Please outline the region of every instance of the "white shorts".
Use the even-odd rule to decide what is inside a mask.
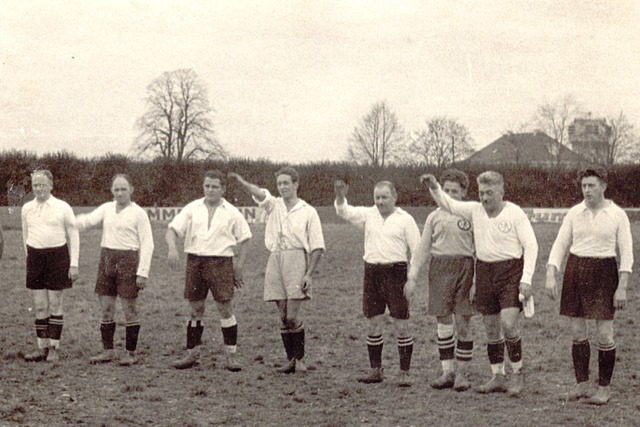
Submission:
[[[268,301],[294,299],[311,299],[311,288],[304,292],[302,290],[302,281],[307,269],[307,256],[305,251],[301,249],[292,249],[294,250],[277,251],[270,254],[267,264],[265,275],[264,300]]]

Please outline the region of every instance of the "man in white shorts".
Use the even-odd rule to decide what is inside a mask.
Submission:
[[[268,215],[265,233],[265,246],[271,252],[268,261],[265,273],[264,300],[276,302],[281,322],[281,335],[288,361],[286,365],[278,370],[283,373],[304,372],[308,369],[304,361],[305,351],[305,329],[302,318],[302,303],[311,298],[312,275],[324,251],[324,241],[320,220],[316,209],[298,197],[299,176],[297,171],[290,167],[284,167],[275,173],[278,191],[281,197],[274,197],[268,190],[248,182],[235,172],[228,175],[238,181]]]

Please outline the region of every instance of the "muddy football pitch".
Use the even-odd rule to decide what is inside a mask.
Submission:
[[[65,320],[59,363],[26,363],[21,355],[35,349],[33,302],[24,285],[25,260],[20,229],[5,229],[5,252],[0,264],[1,325],[0,344],[0,425],[59,426],[65,425],[112,426],[457,426],[640,426],[640,294],[636,272],[630,278],[627,308],[616,313],[617,363],[612,383],[612,400],[606,407],[595,407],[561,401],[556,397],[574,382],[567,320],[558,315],[558,304],[544,296],[544,265],[559,225],[534,224],[540,248],[534,283],[536,315],[523,321],[523,346],[526,388],[521,398],[510,398],[503,394],[481,395],[474,392],[435,391],[427,384],[440,374],[434,318],[427,316],[424,295],[418,295],[410,311],[415,343],[412,365],[413,387],[397,388],[398,356],[391,324],[386,321],[384,354],[385,382],[374,385],[359,384],[355,379],[368,371],[365,324],[361,309],[363,232],[346,224],[325,224],[324,229],[327,251],[314,278],[313,299],[304,307],[309,372],[281,375],[274,370],[285,362],[275,305],[262,302],[262,285],[267,256],[263,243],[264,225],[252,225],[253,237],[246,266],[245,286],[237,292],[234,304],[239,326],[239,355],[243,370],[235,373],[224,370],[220,321],[210,298],[207,307],[201,364],[189,370],[172,370],[170,363],[184,354],[188,309],[183,297],[184,268],[169,269],[163,226],[154,226],[155,248],[150,281],[139,299],[142,326],[138,350],[140,362],[135,366],[89,365],[88,358],[101,350],[99,305],[93,290],[99,254],[100,229],[81,234],[80,280],[65,295]],[[478,315],[472,320],[475,346],[470,378],[474,384],[486,381],[490,376],[484,331]],[[124,353],[124,318],[117,307],[116,351]],[[591,381],[597,381],[597,349],[592,334]],[[633,223],[636,261],[640,259],[640,224]]]

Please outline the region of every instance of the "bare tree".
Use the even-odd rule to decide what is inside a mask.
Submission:
[[[533,122],[538,129],[544,132],[559,143],[566,146],[569,144],[568,137],[568,129],[570,124],[573,120],[580,112],[580,108],[574,96],[572,95],[566,95],[553,101],[546,100],[543,104],[539,105],[533,118]],[[548,150],[555,155],[556,162],[556,166],[560,165],[562,160],[561,151],[554,146],[550,146]]]
[[[146,101],[148,108],[147,112],[137,120],[136,127],[141,130],[133,146],[133,151],[140,156],[159,157],[168,160],[180,161],[194,159],[226,158],[228,154],[214,136],[212,114],[205,86],[192,69],[179,69],[162,74],[148,85]]]
[[[439,168],[445,167],[467,157],[474,152],[470,135],[465,126],[459,123],[454,119],[450,119],[446,117],[434,117],[426,121],[426,128],[417,132],[410,145],[410,150],[414,155],[427,164],[434,165]]]
[[[634,125],[630,123],[626,115],[621,111],[617,117],[608,118],[609,125],[611,126],[611,135],[608,146],[607,161],[608,165],[625,162],[634,163],[638,161],[638,156],[640,153],[640,140],[635,132]]]
[[[395,162],[402,161],[406,150],[406,138],[405,133],[396,116],[388,107],[385,102],[381,101],[373,105],[369,113],[362,118],[359,126],[355,128],[349,140],[348,159],[357,163],[379,166]]]

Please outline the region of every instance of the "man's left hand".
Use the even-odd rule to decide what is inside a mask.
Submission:
[[[71,280],[72,282],[76,282],[79,276],[79,268],[77,267],[70,267],[69,270],[68,276]]]
[[[519,286],[519,290],[520,294],[522,294],[525,299],[525,302],[532,294],[532,286],[529,284],[522,282],[521,282]]]
[[[244,283],[243,278],[243,268],[238,265],[234,263],[235,288],[241,289]]]
[[[138,290],[144,290],[146,286],[147,278],[142,276],[137,276],[136,279],[136,285]]]
[[[618,288],[615,293],[614,296],[614,305],[615,309],[621,310],[625,308],[626,304],[627,297],[626,293],[626,289],[622,289]]]

